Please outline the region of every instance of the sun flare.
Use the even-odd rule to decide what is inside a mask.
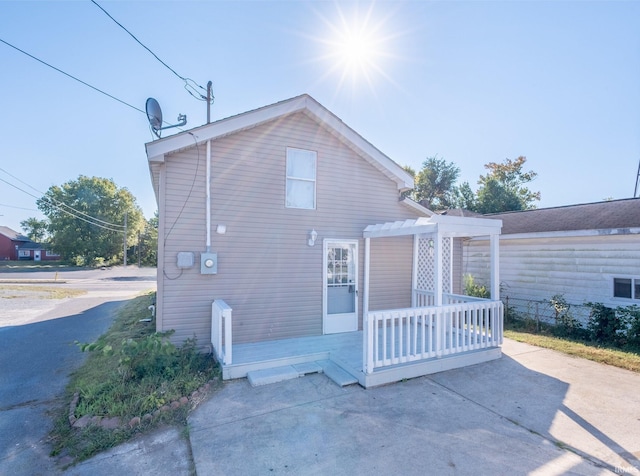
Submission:
[[[348,81],[355,89],[366,83],[372,91],[375,90],[375,83],[380,77],[392,82],[387,72],[387,66],[385,62],[392,56],[389,51],[392,37],[387,31],[389,24],[389,17],[378,17],[374,11],[374,3],[370,4],[366,11],[357,8],[348,12],[336,3],[337,8],[335,17],[331,20],[322,15],[319,15],[327,29],[319,41],[324,45],[324,52],[320,60],[329,67],[321,80],[333,76],[339,76],[339,87],[343,87]]]
[[[335,43],[336,50],[335,54],[343,69],[351,75],[365,75],[370,74],[370,69],[376,67],[376,60],[378,55],[374,38],[365,31],[357,32],[346,32]]]

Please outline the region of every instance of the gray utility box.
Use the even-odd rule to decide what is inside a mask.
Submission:
[[[217,274],[218,264],[218,258],[217,253],[207,252],[202,252],[201,255],[201,274]]]

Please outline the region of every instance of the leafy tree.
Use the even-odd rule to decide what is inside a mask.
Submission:
[[[451,208],[455,200],[454,190],[456,181],[460,173],[460,169],[452,162],[448,163],[443,159],[436,156],[426,159],[423,163],[423,168],[416,174],[416,189],[415,187],[413,198],[431,210],[440,210]]]
[[[49,232],[48,228],[49,224],[47,220],[40,220],[34,217],[29,218],[20,222],[20,225],[23,230],[32,241],[39,243],[43,243],[47,239]]]
[[[537,173],[533,171],[523,172],[523,167],[526,162],[526,157],[520,156],[514,161],[507,159],[501,164],[492,162],[484,166],[490,171],[487,175],[481,175],[478,182],[480,186],[477,193],[476,211],[482,214],[531,209],[535,208],[534,201],[540,200],[540,192],[532,192],[524,185],[536,179]]]
[[[131,262],[138,260],[141,265],[146,266],[157,266],[157,251],[158,229],[158,212],[156,211],[153,217],[147,220],[143,231],[138,234],[138,242],[135,249],[136,255],[131,257]]]
[[[412,177],[413,177],[415,183],[416,174],[415,170],[410,166],[406,165],[405,164],[402,168]],[[405,191],[401,193],[401,198],[405,198],[408,197],[412,199],[415,199],[414,194],[414,190],[408,190],[410,191]]]
[[[81,176],[77,179],[67,182],[60,186],[52,186],[37,202],[38,208],[49,218],[52,249],[66,260],[74,261],[80,264],[92,264],[102,262],[113,262],[121,260],[123,256],[123,242],[125,215],[127,220],[127,243],[132,246],[137,240],[138,232],[144,228],[145,221],[141,209],[136,203],[135,197],[125,188],[120,188],[110,179]]]
[[[460,208],[472,211],[477,211],[477,200],[476,195],[470,186],[468,182],[463,182],[460,186],[454,187],[453,194],[453,199],[452,208]]]

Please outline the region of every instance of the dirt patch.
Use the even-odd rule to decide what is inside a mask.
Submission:
[[[87,291],[77,289],[55,286],[49,286],[22,284],[0,284],[0,299],[62,299],[76,297],[87,293]]]

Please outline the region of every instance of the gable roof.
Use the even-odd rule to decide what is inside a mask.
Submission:
[[[0,234],[8,238],[13,241],[28,242],[32,241],[26,236],[19,233],[8,227],[4,226],[0,226]]]
[[[243,131],[291,114],[302,112],[315,121],[363,158],[396,183],[399,191],[404,191],[414,188],[413,178],[400,166],[376,148],[308,94],[304,94],[299,96],[267,106],[223,119],[177,134],[150,142],[145,145],[155,192],[158,197],[158,169],[167,154],[192,147],[197,143],[203,143]]]
[[[640,228],[640,198],[634,198],[564,206],[484,215],[485,217],[501,219],[503,223],[502,235],[512,234],[558,232],[586,230],[626,230],[634,228]]]

